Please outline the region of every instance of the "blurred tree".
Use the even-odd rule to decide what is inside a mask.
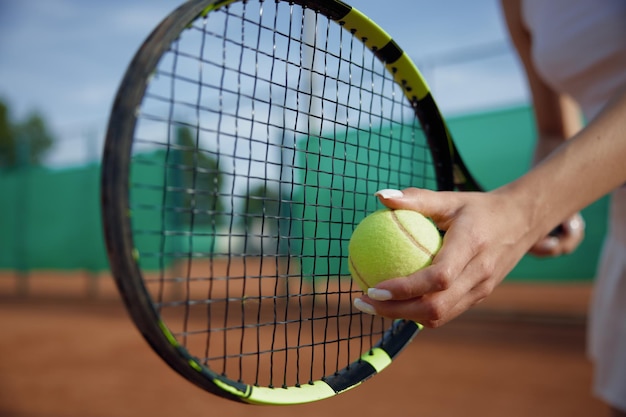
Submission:
[[[220,170],[217,161],[208,150],[203,150],[196,146],[196,140],[191,129],[187,127],[178,127],[176,133],[177,147],[179,151],[178,160],[180,165],[175,171],[186,190],[183,205],[194,212],[194,223],[201,224],[209,224],[213,222],[220,224],[222,220],[223,206],[220,197],[220,191],[223,181],[223,175]]]
[[[281,205],[280,196],[278,191],[261,184],[250,190],[246,198],[245,211],[245,222],[248,239],[246,253],[263,253],[268,254],[279,250],[277,243],[279,236],[279,220]]]
[[[24,121],[18,122],[12,121],[10,117],[10,110],[8,106],[4,101],[0,100],[0,170],[7,170],[17,169],[21,166],[36,165],[40,165],[43,158],[54,142],[54,138],[48,130],[45,121],[41,115],[37,113],[33,113],[27,117]]]
[[[247,197],[246,208],[246,221],[248,225],[256,219],[260,219],[263,215],[268,218],[266,220],[272,221],[275,223],[280,213],[280,198],[277,191],[269,188],[265,185],[258,185],[250,191]]]

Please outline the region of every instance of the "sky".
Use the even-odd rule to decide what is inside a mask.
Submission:
[[[165,0],[24,0],[18,1],[0,0],[0,98],[9,104],[14,119],[21,119],[33,111],[43,114],[52,132],[61,143],[48,159],[50,164],[63,165],[81,163],[99,156],[113,98],[126,68],[135,52],[150,32],[181,1]],[[445,115],[469,113],[517,105],[527,102],[528,96],[522,74],[509,42],[497,0],[387,0],[353,0],[349,3],[363,12],[384,28],[420,67]]]

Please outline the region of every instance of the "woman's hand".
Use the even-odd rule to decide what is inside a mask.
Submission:
[[[530,249],[529,253],[541,257],[546,257],[563,255],[571,253],[577,248],[584,238],[585,234],[585,223],[580,213],[576,213],[559,225],[559,226],[554,232],[543,238]]]
[[[355,302],[355,306],[365,312],[392,318],[402,318],[416,321],[428,327],[437,327],[447,322],[481,301],[496,287],[545,231],[538,230],[530,224],[527,207],[503,192],[473,193],[438,192],[413,188],[402,190],[383,190],[377,193],[382,203],[389,208],[415,210],[431,218],[445,234],[442,247],[434,259],[432,265],[406,277],[395,278],[381,283]]]

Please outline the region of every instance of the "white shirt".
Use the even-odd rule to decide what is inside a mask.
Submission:
[[[532,57],[537,71],[547,84],[556,91],[569,95],[579,104],[588,121],[592,119],[601,109],[617,89],[626,84],[626,0],[524,0],[522,8],[523,19],[532,37]]]

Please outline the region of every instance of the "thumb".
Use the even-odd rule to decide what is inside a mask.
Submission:
[[[460,206],[460,202],[458,197],[458,193],[434,191],[426,189],[414,188],[408,188],[403,190],[388,189],[380,190],[375,193],[383,205],[391,209],[404,209],[416,211],[432,219],[437,223],[444,222],[452,216]]]

